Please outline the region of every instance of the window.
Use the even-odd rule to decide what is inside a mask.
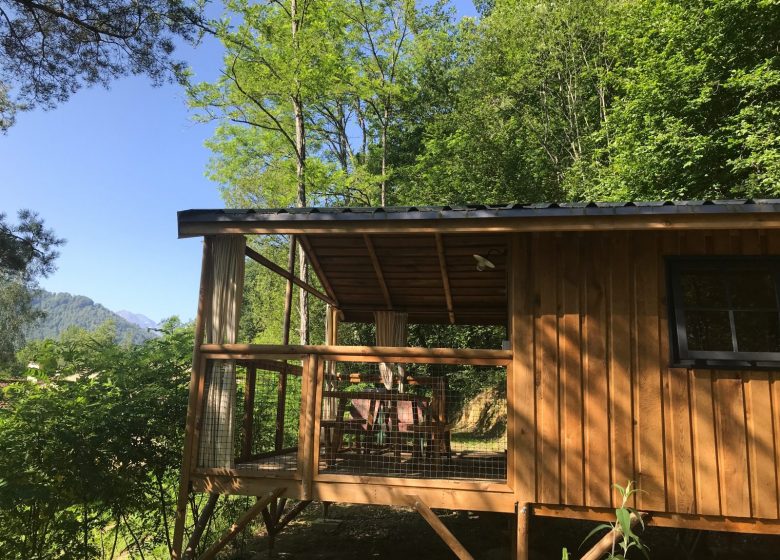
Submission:
[[[771,367],[780,365],[780,304],[778,298],[780,283],[780,259],[769,257],[699,257],[675,258],[667,260],[670,298],[670,328],[673,363],[681,366],[698,364],[710,366]]]

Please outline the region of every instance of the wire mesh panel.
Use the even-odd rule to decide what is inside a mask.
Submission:
[[[457,366],[436,364],[388,364],[341,362],[331,362],[326,365],[321,407],[319,473],[431,479],[505,480],[507,440],[506,371],[504,367]],[[387,367],[404,373],[390,380],[381,370]]]
[[[301,381],[299,369],[292,370],[287,373],[272,371],[250,363],[238,368],[238,393],[235,422],[238,427],[234,443],[235,452],[237,457],[237,468],[244,470],[277,471],[295,471],[297,467],[297,449],[301,400]]]

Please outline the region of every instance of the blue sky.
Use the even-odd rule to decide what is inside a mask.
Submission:
[[[40,282],[46,290],[85,295],[113,310],[126,309],[158,320],[175,314],[186,320],[194,317],[199,277],[201,240],[176,238],[176,211],[193,208],[218,208],[224,206],[215,184],[206,179],[203,173],[210,154],[203,144],[213,131],[213,126],[193,122],[182,91],[176,84],[153,88],[143,76],[116,80],[108,90],[99,87],[80,90],[67,102],[50,111],[37,110],[18,115],[17,122],[0,140],[0,210],[14,222],[17,210],[27,208],[37,211],[57,235],[68,240],[60,255],[57,272]],[[221,47],[212,41],[196,49],[181,47],[176,54],[191,65],[197,77],[206,80],[215,78],[221,65]],[[458,16],[475,15],[471,0],[455,0]]]

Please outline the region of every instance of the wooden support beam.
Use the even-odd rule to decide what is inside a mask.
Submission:
[[[622,531],[619,526],[614,529],[602,537],[586,554],[582,556],[581,560],[598,560],[603,557],[605,553],[612,551],[615,542],[622,537]],[[632,528],[639,523],[641,517],[644,524],[644,520],[649,515],[641,512],[638,516],[632,513],[630,517],[630,525]]]
[[[302,383],[306,383],[307,390],[304,413],[304,422],[300,424],[300,429],[304,431],[304,443],[302,473],[302,494],[304,499],[311,499],[312,493],[314,472],[315,454],[316,450],[314,445],[315,429],[316,387],[319,361],[317,355],[310,355],[307,360],[307,364]]]
[[[455,325],[455,316],[453,308],[453,304],[449,276],[447,270],[446,258],[445,253],[442,235],[436,232],[435,237],[438,256],[446,302],[450,323]]]
[[[208,549],[201,555],[199,560],[210,560],[232,540],[258,515],[263,511],[270,502],[284,492],[285,488],[282,487],[274,489],[270,494],[258,499],[256,503],[242,515],[236,523],[232,525],[222,538]]]
[[[298,240],[305,254],[327,294],[335,303],[337,308],[339,305],[337,297],[313,249],[312,248],[308,238],[306,235],[299,235]]]
[[[393,306],[391,296],[384,277],[373,243],[369,235],[364,234],[363,239],[367,249],[379,284],[388,310],[392,310]]]
[[[304,281],[291,274],[275,263],[260,254],[256,251],[247,246],[246,249],[246,255],[250,258],[283,277],[291,281],[300,288],[331,305],[337,307],[337,303],[331,298]]]
[[[276,529],[277,533],[285,527],[292,521],[307,507],[313,502],[310,500],[304,500],[297,503],[290,511],[286,513],[276,525]]]
[[[277,402],[276,415],[275,438],[274,450],[279,451],[283,448],[284,442],[284,430],[286,406],[287,378],[286,372],[280,372],[277,388]]]
[[[282,344],[289,344],[289,333],[291,320],[291,316],[293,285],[292,279],[294,273],[296,250],[296,239],[294,235],[290,237],[290,244],[288,257],[287,270],[289,274],[286,284],[284,306],[283,323]]]
[[[199,293],[194,331],[193,367],[191,372],[186,422],[182,466],[175,519],[173,543],[171,553],[172,560],[180,560],[182,552],[184,529],[190,485],[190,475],[192,468],[192,458],[197,439],[195,433],[196,429],[197,411],[202,394],[202,379],[204,375],[205,361],[202,357],[200,346],[203,342],[205,328],[204,313],[211,282],[211,244],[208,238],[204,239]]]
[[[219,498],[221,494],[215,493],[211,493],[206,503],[195,522],[192,533],[190,537],[183,553],[183,558],[188,559],[192,557],[199,544],[203,534],[214,511]]]
[[[433,359],[442,358],[464,359],[464,365],[471,358],[495,359],[508,362],[512,360],[512,350],[403,347],[361,346],[294,345],[224,344],[202,344],[199,349],[210,359],[217,354],[231,354],[284,355],[294,357],[299,357],[311,354],[327,356],[338,355],[343,356],[368,357],[372,356],[389,361],[397,357],[401,362],[418,357],[424,357]],[[357,359],[352,361],[361,361]]]
[[[243,436],[241,453],[240,457],[241,461],[247,461],[252,452],[253,429],[254,421],[254,406],[256,382],[256,366],[250,363],[247,367],[246,380],[244,392]]]
[[[528,560],[529,556],[529,527],[531,508],[530,504],[526,503],[519,507],[518,506],[516,530],[517,529],[515,544],[516,544],[515,560]]]
[[[474,560],[473,557],[449,530],[434,512],[416,495],[408,495],[407,497],[410,504],[429,524],[445,543],[460,560]]]
[[[256,359],[238,360],[239,363],[246,366],[253,365],[260,370],[276,372],[284,372],[288,375],[293,375],[300,376],[302,373],[302,367],[298,365],[288,363],[282,360],[273,360],[269,359],[255,358]]]

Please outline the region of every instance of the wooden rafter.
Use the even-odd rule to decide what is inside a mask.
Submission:
[[[315,252],[312,248],[309,240],[306,235],[298,235],[297,238],[305,254],[327,294],[335,303],[335,307],[339,307],[338,299],[327,277],[324,273],[323,269],[317,257]]]
[[[392,310],[393,306],[389,291],[372,241],[369,235],[364,234],[363,238],[371,260],[376,276],[384,297],[386,305],[388,310]]]
[[[446,301],[448,315],[451,324],[455,324],[455,316],[453,306],[452,296],[449,278],[447,271],[447,267],[443,241],[441,233],[436,233],[435,236],[437,250],[442,280]]]
[[[246,255],[250,258],[283,277],[291,281],[296,285],[318,298],[337,308],[337,303],[331,298],[297,277],[291,274],[275,263],[260,254],[256,251],[247,246],[246,249]]]

